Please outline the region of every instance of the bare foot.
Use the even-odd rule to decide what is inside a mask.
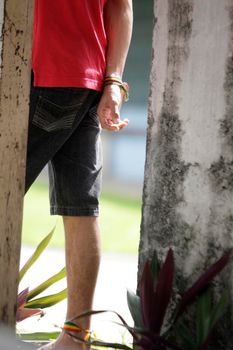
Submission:
[[[52,342],[41,347],[37,350],[90,350],[90,346],[87,345],[83,343],[76,341],[75,339],[68,335],[64,332],[62,332],[62,333],[58,338],[56,341]]]

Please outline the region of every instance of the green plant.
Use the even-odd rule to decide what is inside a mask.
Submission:
[[[180,300],[176,306],[175,310],[165,323],[165,319],[170,316],[168,314],[170,304],[173,294],[173,282],[175,265],[173,251],[170,249],[167,254],[164,264],[161,266],[155,253],[152,261],[146,262],[139,284],[139,296],[129,290],[127,296],[128,306],[134,321],[134,327],[130,327],[119,314],[114,312],[120,320],[120,324],[128,330],[133,337],[134,347],[139,350],[166,350],[170,349],[183,350],[207,350],[212,336],[217,323],[224,313],[229,302],[230,296],[228,291],[225,291],[215,306],[212,301],[211,282],[216,276],[225,267],[229,260],[231,252],[225,254],[214,264],[207,269],[188,290],[180,294]],[[183,316],[190,305],[194,307],[196,315],[196,328],[191,333],[192,325],[186,325],[187,317],[184,322]],[[94,339],[89,342],[90,345],[119,349],[131,350],[130,347],[122,344],[110,343]],[[100,311],[90,311],[76,317],[75,320],[80,318],[105,312],[110,312],[107,310]],[[75,335],[71,333],[69,334],[81,341],[83,341]]]
[[[140,339],[134,342],[142,349],[153,350],[177,349],[192,350],[207,350],[215,327],[218,321],[222,316],[228,304],[230,296],[228,291],[225,291],[216,305],[212,303],[211,282],[216,275],[225,267],[229,260],[231,252],[229,252],[223,255],[216,263],[209,267],[187,291],[179,294],[181,298],[169,320],[167,327],[164,321],[167,314],[173,292],[174,262],[173,252],[170,248],[164,263],[161,267],[155,253],[151,262],[147,261],[145,265],[139,285],[139,296],[133,293],[128,291],[127,298],[130,311],[135,323],[135,330]],[[196,329],[191,333],[192,325],[187,326],[187,318],[183,321],[182,317],[189,306],[194,304],[196,317]]]
[[[64,278],[66,275],[65,267],[63,269],[35,288],[29,291],[29,287],[25,289],[18,294],[17,301],[17,310],[16,321],[19,322],[29,317],[33,316],[38,315],[42,316],[44,314],[43,309],[47,308],[56,304],[66,298],[67,294],[67,290],[65,289],[59,292],[54,294],[41,297],[37,297],[50,286]],[[41,242],[37,247],[35,251],[22,268],[19,273],[19,283],[23,278],[24,276],[31,267],[37,260],[43,252],[49,243],[53,235],[54,228]],[[49,333],[21,334],[18,335],[23,339],[37,339],[42,340],[51,339],[52,335],[56,336],[60,333],[56,332],[54,333]]]

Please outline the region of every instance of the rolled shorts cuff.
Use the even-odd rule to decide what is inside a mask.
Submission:
[[[95,206],[91,207],[69,207],[55,206],[51,206],[50,209],[50,214],[52,215],[71,216],[93,216],[98,217],[99,215],[99,208]]]

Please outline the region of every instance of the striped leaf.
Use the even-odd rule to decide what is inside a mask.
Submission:
[[[44,332],[26,333],[22,333],[18,334],[19,339],[23,341],[51,341],[57,339],[61,332],[57,331],[59,332]]]
[[[66,270],[64,267],[61,271],[50,278],[46,281],[41,284],[28,293],[27,297],[27,301],[29,301],[52,285],[57,282],[64,278],[66,275]]]
[[[35,251],[31,257],[28,260],[20,271],[19,274],[19,281],[21,281],[23,277],[29,269],[35,262],[36,261],[47,246],[51,239],[53,235],[55,228],[56,227],[54,227],[51,232],[47,235],[37,247]]]
[[[27,308],[41,308],[41,309],[49,307],[54,305],[65,299],[67,296],[67,289],[65,289],[61,291],[61,292],[43,297],[32,300],[26,303],[25,306]]]

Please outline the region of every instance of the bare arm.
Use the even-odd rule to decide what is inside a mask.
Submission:
[[[132,0],[108,0],[105,9],[105,23],[108,42],[107,55],[106,59],[107,63],[106,68],[106,76],[114,76],[122,78],[126,59],[130,43],[132,32],[133,13],[132,8]],[[103,95],[99,104],[98,113],[102,128],[112,131],[117,131],[128,125],[128,120],[120,120],[120,109],[122,101],[122,91],[120,87],[116,85],[109,85],[104,88]]]

